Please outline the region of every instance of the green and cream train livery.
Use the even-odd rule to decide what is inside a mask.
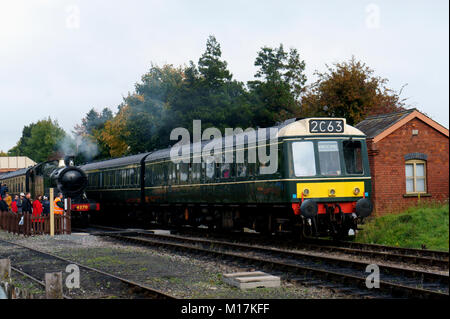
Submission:
[[[289,177],[292,181],[288,187],[291,196],[292,206],[295,215],[301,216],[303,231],[333,235],[343,235],[354,232],[357,227],[357,222],[371,214],[373,205],[370,200],[371,182],[366,142],[364,133],[346,123],[344,118],[312,118],[297,121],[281,129],[278,135],[283,141],[288,143],[289,153],[292,158],[287,164]]]

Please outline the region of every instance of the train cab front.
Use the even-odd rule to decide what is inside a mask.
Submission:
[[[302,230],[309,234],[341,237],[354,233],[357,229],[357,223],[371,214],[373,207],[370,197],[371,193],[371,182],[365,134],[346,124],[344,120],[329,119],[323,120],[309,120],[310,128],[316,128],[327,127],[329,122],[336,121],[336,127],[340,127],[340,120],[345,129],[335,132],[329,132],[310,134],[298,140],[292,140],[289,149],[291,156],[289,171],[291,203],[293,212],[302,225]],[[310,124],[320,122],[315,127]]]

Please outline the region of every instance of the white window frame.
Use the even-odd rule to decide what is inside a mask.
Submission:
[[[412,194],[427,193],[427,172],[426,174],[427,168],[426,161],[422,160],[414,159],[410,160],[405,161],[405,185],[406,193],[408,194]],[[418,164],[423,164],[424,166],[424,176],[418,177],[417,178],[416,171],[416,165]],[[419,178],[424,180],[424,191],[417,191],[417,179],[420,179]],[[411,177],[406,176],[406,165],[413,165],[413,176]],[[407,180],[413,180],[413,190],[412,192],[408,192],[406,185]]]

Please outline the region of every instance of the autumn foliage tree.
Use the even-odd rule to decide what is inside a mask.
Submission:
[[[129,116],[129,106],[125,105],[119,110],[117,115],[113,118],[109,120],[105,123],[104,128],[101,133],[100,139],[104,144],[108,146],[109,150],[110,156],[114,157],[118,157],[128,153],[129,147],[126,142],[126,140],[131,133],[126,129],[127,123],[126,123]]]
[[[346,118],[348,124],[353,125],[358,123],[368,116],[398,111],[403,110],[404,102],[396,92],[386,87],[386,84],[388,80],[374,75],[374,71],[360,61],[359,62],[353,56],[349,61],[335,64],[331,67],[327,66],[327,73],[322,73],[316,72],[318,79],[308,89],[302,100],[302,116],[306,117],[315,116],[340,117]]]
[[[16,145],[8,151],[8,155],[13,156],[27,156],[37,162],[47,161],[48,160],[60,156],[61,152],[61,143],[67,136],[66,132],[60,127],[56,120],[52,120],[49,116],[49,118],[41,120],[24,127],[22,136]]]

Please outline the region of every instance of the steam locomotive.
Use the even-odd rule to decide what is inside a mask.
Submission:
[[[37,164],[31,167],[25,168],[15,171],[4,173],[0,175],[0,183],[4,183],[8,186],[9,194],[14,195],[30,192],[33,199],[38,195],[49,195],[49,189],[54,187],[55,196],[60,192],[66,197],[71,197],[71,216],[75,224],[86,225],[89,220],[89,212],[96,211],[100,209],[99,203],[88,199],[85,194],[85,190],[87,186],[87,177],[84,171],[74,166],[72,157],[66,157],[65,159],[48,161]]]
[[[216,140],[219,150],[210,161],[199,160],[210,141],[186,145],[185,161],[174,162],[169,148],[152,152],[85,164],[80,167],[88,176],[88,187],[86,191],[89,197],[101,203],[105,218],[111,218],[115,214],[126,220],[133,218],[146,222],[167,225],[189,225],[194,227],[205,225],[214,230],[241,230],[246,227],[262,233],[286,232],[308,236],[312,235],[342,237],[357,230],[357,223],[372,213],[371,192],[371,180],[365,135],[357,129],[347,124],[344,118],[310,118],[287,121],[277,127],[275,139],[263,134],[256,134],[258,141],[246,144],[245,132],[231,137],[232,143],[227,146],[226,137]],[[265,165],[259,148],[274,145],[278,161],[276,169],[269,173],[262,173]],[[227,153],[241,150],[245,156],[245,162],[228,162],[223,160]],[[250,160],[248,154],[258,149],[256,161]]]

